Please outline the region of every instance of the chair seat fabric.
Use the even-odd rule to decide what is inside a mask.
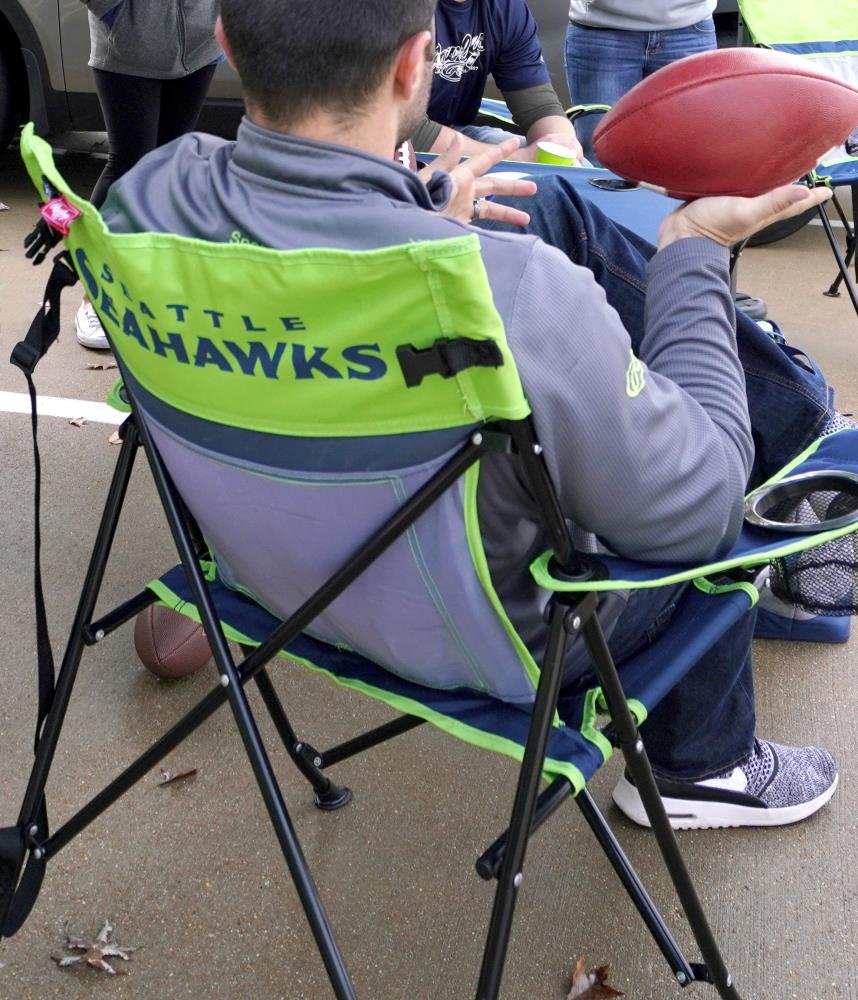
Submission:
[[[330,645],[304,633],[285,649],[281,655],[407,714],[418,716],[465,742],[521,761],[531,719],[528,711],[467,689],[442,690],[411,683],[351,650]],[[743,589],[713,596],[691,587],[677,607],[669,630],[657,642],[619,669],[632,710],[640,723],[723,633],[749,610],[754,599]],[[567,778],[577,794],[613,752],[611,746],[595,727],[600,693],[594,679],[592,686],[560,698],[557,714],[562,722],[551,729],[544,770],[546,781],[561,776]],[[249,598],[215,579],[208,585],[227,637],[244,644],[259,645],[280,622]],[[183,569],[178,565],[148,585],[164,604],[195,620],[200,620]]]

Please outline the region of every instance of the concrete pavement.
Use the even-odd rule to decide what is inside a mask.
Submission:
[[[196,780],[158,789],[154,773],[52,861],[37,908],[20,934],[0,944],[0,1000],[65,1000],[106,996],[147,1000],[277,1000],[323,1000],[331,994],[229,716],[223,709],[167,762],[172,768],[198,767]],[[377,1000],[460,1000],[473,994],[492,892],[473,872],[473,859],[505,824],[516,774],[512,763],[458,744],[426,726],[338,767],[336,777],[354,789],[354,803],[340,814],[319,814],[264,719],[260,725],[284,783],[285,795],[360,996]],[[842,767],[841,787],[831,805],[803,825],[782,830],[683,833],[680,841],[744,1000],[858,998],[856,883],[856,690],[851,673],[855,644],[839,648],[761,642],[756,650],[760,733],[783,742],[817,742],[834,750]],[[574,808],[567,808],[536,836],[529,852],[503,993],[506,1000],[562,1000],[577,955],[613,965],[612,982],[635,1000],[657,1000],[681,994]],[[48,793],[54,827],[193,704],[215,681],[214,670],[180,682],[161,683],[138,667],[128,627],[86,654]],[[0,625],[0,823],[13,823],[29,766],[35,709],[35,665],[31,583],[31,450],[27,416],[0,412],[0,519],[6,540]],[[116,450],[108,441],[110,426],[46,417],[41,421],[46,588],[54,643],[61,648],[72,615]],[[808,350],[836,383],[841,409],[858,408],[858,321],[846,301],[821,297],[834,272],[821,229],[808,228],[784,243],[749,251],[742,257],[740,287],[765,298],[790,339]],[[48,273],[25,262],[19,243],[35,219],[35,199],[14,154],[0,155],[0,263],[0,342],[4,357],[29,325]],[[175,559],[143,463],[137,469],[100,607],[125,598]],[[386,710],[297,669],[282,668],[274,677],[296,723],[320,746],[388,718]],[[72,334],[78,288],[65,295],[63,336],[36,372],[39,393],[102,402],[116,373],[85,369],[100,357],[78,347]],[[594,792],[684,944],[691,943],[648,835],[621,820],[607,802],[620,765],[614,760],[594,782]],[[108,917],[121,943],[143,946],[120,979],[53,965],[66,934],[95,934]],[[88,155],[68,154],[59,166],[80,190],[89,190],[101,164]],[[21,373],[2,362],[0,391],[25,392]],[[687,996],[715,996],[698,985]]]

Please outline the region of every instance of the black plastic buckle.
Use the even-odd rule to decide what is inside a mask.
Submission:
[[[38,350],[31,344],[24,341],[20,341],[14,347],[10,357],[10,363],[16,366],[24,372],[31,376],[41,356]]]
[[[426,376],[436,374],[448,379],[471,367],[500,367],[504,364],[502,352],[495,341],[466,338],[446,339],[438,338],[430,348],[419,349],[410,344],[397,346],[396,353],[407,388],[418,387]]]

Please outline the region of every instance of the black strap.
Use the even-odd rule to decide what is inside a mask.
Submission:
[[[24,340],[18,343],[12,351],[10,361],[24,372],[27,377],[31,375],[40,359],[58,338],[60,325],[60,298],[63,290],[75,284],[78,279],[68,252],[64,250],[54,258],[54,265],[45,289],[41,308],[34,318]]]
[[[58,337],[60,322],[60,298],[63,290],[77,283],[77,276],[72,266],[69,254],[64,251],[55,258],[54,266],[46,286],[41,308],[34,318],[25,339],[17,344],[13,350],[10,361],[22,370],[27,381],[31,404],[31,421],[34,456],[34,587],[38,672],[38,710],[34,746],[38,746],[39,735],[53,698],[55,679],[54,659],[49,636],[41,572],[41,539],[40,516],[41,494],[41,469],[38,436],[37,396],[32,374],[38,362]]]
[[[407,387],[418,387],[426,376],[436,374],[448,379],[471,367],[501,367],[504,362],[502,352],[494,340],[478,340],[467,338],[439,339],[429,348],[419,349],[410,344],[397,346],[397,356]]]

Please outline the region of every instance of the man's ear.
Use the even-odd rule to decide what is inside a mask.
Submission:
[[[217,40],[223,50],[230,65],[235,68],[235,62],[224,28],[221,17],[218,15],[215,26],[215,32]]]
[[[427,55],[432,39],[431,31],[426,30],[418,33],[405,41],[401,47],[395,59],[393,70],[393,80],[394,86],[401,98],[406,101],[410,101],[419,89],[424,79],[427,68]]]

